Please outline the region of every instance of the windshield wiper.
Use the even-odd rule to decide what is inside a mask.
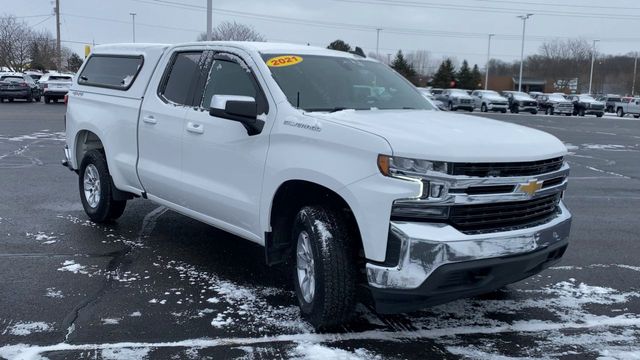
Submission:
[[[356,109],[345,107],[335,107],[331,108],[316,108],[304,109],[305,111],[310,112],[327,112],[332,113],[341,111],[345,110],[349,110],[351,109],[356,110]]]

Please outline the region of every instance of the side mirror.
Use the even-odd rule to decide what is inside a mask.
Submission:
[[[257,105],[256,101],[253,97],[232,95],[214,95],[211,100],[209,114],[212,116],[239,122],[246,128],[248,135],[253,136],[261,133],[264,126],[264,121],[257,119]]]

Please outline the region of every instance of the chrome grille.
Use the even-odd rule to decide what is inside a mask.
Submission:
[[[559,170],[563,164],[563,157],[560,157],[551,159],[539,161],[527,162],[501,163],[453,163],[449,165],[451,175],[460,175],[476,177],[501,177],[524,176],[529,176],[543,174]]]
[[[506,231],[535,226],[548,222],[556,216],[560,199],[560,194],[553,195],[526,201],[473,205],[454,206],[450,208],[449,223],[462,232],[466,234],[475,234]]]

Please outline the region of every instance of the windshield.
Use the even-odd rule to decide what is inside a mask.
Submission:
[[[548,96],[549,100],[554,101],[566,101],[566,100],[563,96],[559,95],[558,95],[553,94]]]
[[[435,109],[410,83],[384,65],[372,61],[332,56],[263,54],[263,58],[271,70],[273,77],[292,105],[307,111],[336,111],[346,109],[366,110],[375,109]]]
[[[592,97],[588,95],[581,95],[580,98],[581,101],[595,102],[596,100]]]
[[[453,94],[458,95],[469,95],[467,91],[463,90],[455,89],[451,89],[450,92],[453,96]]]
[[[495,91],[485,90],[487,91],[480,91],[479,93],[486,96],[500,96],[500,94]]]

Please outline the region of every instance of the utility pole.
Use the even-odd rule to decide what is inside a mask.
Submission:
[[[211,42],[212,38],[212,0],[207,0],[207,23],[206,40]]]
[[[488,91],[489,71],[490,60],[491,44],[491,40],[494,35],[495,37],[495,34],[489,34],[488,37],[488,44],[487,59],[486,68],[485,85],[484,89]]]
[[[635,53],[634,72],[633,80],[632,91],[631,96],[635,96],[635,90],[637,74],[638,55],[638,54],[637,50]]]
[[[520,69],[519,76],[518,91],[521,92],[522,90],[523,65],[524,61],[524,48],[525,42],[526,24],[526,20],[535,14],[527,14],[525,15],[519,16],[517,17],[523,20],[523,28],[522,39],[521,54]]]
[[[62,69],[62,63],[61,46],[60,13],[60,0],[56,0],[55,12],[56,18],[56,64],[58,69],[56,70],[61,71]]]
[[[596,47],[596,43],[600,41],[601,40],[593,40],[592,54],[591,65],[590,75],[589,86],[589,90],[588,92],[591,96],[592,92],[593,75],[594,69]]]
[[[132,16],[132,35],[133,43],[136,43],[135,23],[135,19],[136,13],[133,13],[133,12],[129,14]]]
[[[377,28],[376,30],[377,34],[376,45],[376,55],[379,59],[379,41],[381,28]]]

